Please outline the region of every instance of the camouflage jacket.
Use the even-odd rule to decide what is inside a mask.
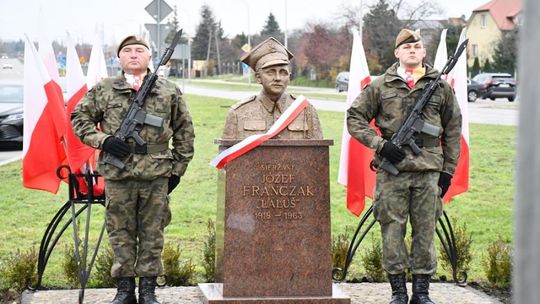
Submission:
[[[182,93],[174,83],[159,77],[147,98],[143,108],[146,112],[163,118],[163,127],[145,125],[140,132],[140,136],[150,145],[161,144],[169,144],[169,148],[161,152],[145,154],[132,154],[125,160],[126,166],[123,170],[103,162],[101,153],[98,162],[98,170],[106,179],[115,180],[131,178],[146,180],[173,175],[182,176],[194,154],[194,131],[191,116],[182,97]],[[74,132],[84,143],[100,150],[105,139],[114,134],[119,127],[128,109],[131,97],[134,97],[135,92],[125,80],[124,75],[103,79],[92,89],[85,96],[76,107],[71,116],[71,121]],[[127,142],[134,146],[134,140],[130,138]],[[170,145],[170,139],[172,139],[172,149]]]
[[[232,106],[230,110],[225,124],[222,139],[243,139],[251,135],[264,133],[270,129],[270,128],[281,115],[295,100],[294,96],[284,93],[277,102],[273,101],[262,92],[258,95],[255,95]],[[276,139],[322,139],[322,133],[318,116],[316,110],[312,105],[308,105],[287,127],[274,137]]]
[[[414,105],[417,98],[429,81],[437,77],[438,71],[428,66],[425,75],[418,80],[413,89],[409,88],[405,82],[397,73],[398,62],[389,68],[385,73],[373,81],[355,100],[347,113],[347,125],[349,133],[366,146],[379,152],[383,145],[399,128]],[[441,80],[438,88],[431,99],[423,110],[423,118],[426,122],[442,128],[443,132],[439,138],[423,134],[417,137],[433,144],[423,147],[421,154],[415,155],[408,146],[404,147],[406,158],[395,166],[401,171],[443,171],[453,175],[460,153],[461,119],[460,109],[451,87],[446,81]],[[375,118],[375,125],[379,128],[381,136],[368,124]],[[380,161],[377,156],[375,161]]]

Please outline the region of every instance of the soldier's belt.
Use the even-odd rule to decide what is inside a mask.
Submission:
[[[420,138],[416,138],[415,141],[416,145],[420,148],[427,148],[436,147],[440,145],[440,139],[436,137],[418,137]]]
[[[130,150],[131,153],[136,154],[149,154],[156,153],[164,151],[168,149],[168,145],[167,143],[164,143],[160,144],[147,144],[143,145],[133,144],[129,144]]]
[[[421,135],[415,139],[415,141],[416,145],[420,148],[430,148],[440,146],[440,140],[438,137],[428,136],[421,136]],[[390,137],[383,136],[384,139],[389,140]]]

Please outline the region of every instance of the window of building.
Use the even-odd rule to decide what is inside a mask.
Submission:
[[[473,44],[472,47],[472,55],[474,58],[478,57],[478,46],[477,44]]]
[[[481,28],[486,28],[487,26],[487,16],[486,14],[482,14],[481,17]]]

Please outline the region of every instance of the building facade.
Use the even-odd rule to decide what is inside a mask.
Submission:
[[[467,31],[467,37],[469,41],[467,50],[468,54],[468,65],[472,66],[477,57],[481,66],[485,66],[486,60],[492,61],[495,49],[504,32],[513,30],[520,22],[520,17],[522,5],[521,0],[492,0],[474,10],[468,22]]]

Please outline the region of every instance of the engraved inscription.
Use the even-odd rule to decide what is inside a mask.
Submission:
[[[246,184],[242,186],[241,192],[243,197],[253,198],[253,203],[255,207],[254,215],[256,220],[261,221],[291,221],[304,219],[304,215],[301,211],[302,203],[316,195],[316,189],[314,185],[303,184],[297,180],[296,172],[297,168],[293,163],[256,163],[253,169],[260,176],[255,179],[255,183],[251,184]]]

